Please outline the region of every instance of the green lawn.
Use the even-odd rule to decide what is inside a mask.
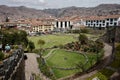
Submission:
[[[106,76],[99,72],[97,73],[86,80],[91,80],[96,77],[100,79],[101,80],[108,80],[108,78],[106,78]]]
[[[100,35],[95,35],[91,34],[81,33],[87,36],[88,38],[89,39],[94,41],[98,39],[101,35],[99,34]]]
[[[27,38],[35,43],[36,50],[37,49],[40,47],[37,43],[39,39],[41,39],[45,41],[45,45],[41,47],[46,48],[50,48],[54,46],[56,46],[63,45],[69,43],[73,41],[76,41],[77,39],[73,37],[75,35],[67,35],[61,34],[59,35],[49,35],[35,36],[29,37]]]
[[[52,49],[46,49],[45,51],[44,49],[42,56],[44,56],[48,54],[51,50]]]
[[[66,51],[58,49],[56,50],[55,50],[52,56],[48,57],[47,61],[50,66],[54,66],[52,65],[59,67],[66,67],[64,68],[74,67],[74,65],[80,61],[83,62],[85,62],[85,59],[83,55],[80,55],[74,52],[75,53]]]
[[[56,50],[55,50],[53,54],[51,55],[53,56],[51,56],[46,59],[47,63],[50,67],[55,67],[53,66],[58,67],[62,67],[67,68],[76,67],[76,63],[77,65],[80,61],[81,62],[84,64],[86,62],[86,58],[81,54],[76,53],[74,52],[70,52],[63,50],[58,49]],[[54,73],[57,78],[59,78],[74,74],[81,71],[81,69],[77,70],[79,69],[69,70],[63,70],[52,68]],[[91,58],[92,56],[93,62],[92,60],[92,64],[95,63],[96,58],[94,57],[97,56],[92,54],[90,55],[89,53],[88,58]],[[91,65],[89,61],[85,66],[85,68],[89,68]]]
[[[77,41],[77,37],[80,35],[77,34],[60,34],[56,35],[49,35],[35,36],[29,37],[27,38],[35,43],[35,48],[38,49],[40,47],[37,43],[39,39],[41,39],[45,41],[45,45],[41,46],[44,48],[50,48],[54,46],[57,46],[66,44],[72,42]],[[98,35],[96,36],[97,35],[85,34],[89,39],[94,40],[98,39],[100,37]]]

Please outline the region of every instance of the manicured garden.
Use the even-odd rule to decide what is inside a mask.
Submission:
[[[82,54],[81,53],[73,52],[66,51],[66,50],[57,49],[53,52],[54,53],[50,55],[52,56],[49,56],[46,60],[48,65],[52,68],[53,72],[57,79],[58,78],[59,78],[71,75],[77,73],[77,72],[81,72],[82,70],[78,68],[77,68],[77,64],[81,63],[86,65],[83,66],[87,69],[90,68],[94,63],[95,65],[96,59],[96,55],[94,54],[86,54],[87,58]],[[76,68],[76,69],[67,70],[65,69],[70,69],[71,68]],[[92,63],[91,60],[90,59],[92,59]],[[88,63],[87,61],[88,58]],[[64,69],[61,69],[62,68]]]
[[[44,40],[45,41],[45,45],[42,46],[42,48],[49,48],[57,46],[66,44],[72,42],[79,40],[78,39],[79,34],[59,34],[55,35],[46,35],[38,36],[34,36],[28,37],[29,40],[33,42],[34,42],[36,50],[37,49],[39,49],[39,44],[37,43],[39,39]],[[98,39],[100,35],[96,35],[98,36],[90,34],[85,34],[89,39],[94,40]]]
[[[104,46],[102,42],[98,41],[94,41],[93,42],[93,37],[95,37],[94,39],[95,40],[99,37],[96,37],[94,36],[96,35],[86,34],[55,34],[53,35],[48,35],[36,36],[28,37],[30,41],[34,42],[36,47],[36,51],[40,49],[41,51],[42,52],[37,52],[40,56],[39,60],[38,58],[39,67],[42,73],[48,77],[54,80],[55,79],[61,78],[76,74],[76,73],[83,72],[90,68],[91,67],[102,57],[103,51],[103,46]],[[40,44],[37,43],[39,42]],[[99,52],[100,54],[98,54]]]

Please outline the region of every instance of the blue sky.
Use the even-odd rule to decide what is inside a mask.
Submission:
[[[120,4],[120,0],[0,0],[0,5],[16,6],[25,6],[38,9],[42,9],[53,8],[60,8],[72,6],[83,7],[93,7],[103,3],[106,4]]]

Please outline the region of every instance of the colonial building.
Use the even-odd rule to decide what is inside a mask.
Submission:
[[[83,22],[84,18],[77,16],[73,17],[69,20],[72,22],[72,30],[79,30],[80,28],[84,28],[85,27],[84,23],[85,24],[84,20]]]
[[[69,19],[65,17],[66,18],[60,18],[55,20],[54,24],[54,28],[55,27],[57,31],[63,31],[63,32],[67,30],[72,29],[72,21],[69,20],[71,19]]]
[[[48,32],[49,32],[53,31],[54,27],[54,25],[49,23],[45,24],[47,23],[43,23],[39,21],[40,22],[36,22],[32,23],[32,32],[45,32],[43,33]]]
[[[120,19],[120,15],[109,15],[107,16],[94,16],[87,18],[83,21],[85,21],[85,26],[93,28],[104,29],[108,26],[118,26],[119,24]]]

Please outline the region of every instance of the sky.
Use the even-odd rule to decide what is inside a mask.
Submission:
[[[80,7],[94,7],[100,4],[120,4],[120,0],[0,0],[0,5],[16,6],[24,6],[32,8],[41,9],[56,8],[60,8],[73,6]]]

